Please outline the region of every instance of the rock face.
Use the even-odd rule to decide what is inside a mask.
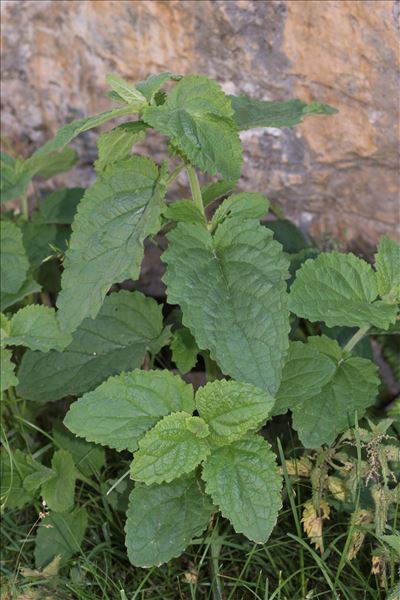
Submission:
[[[240,0],[194,1],[29,1],[21,2],[2,0],[2,33],[3,95],[2,127],[7,146],[23,153],[33,150],[53,135],[56,129],[69,120],[106,109],[110,103],[104,96],[106,73],[116,72],[133,82],[152,73],[168,70],[183,74],[202,72],[218,80],[229,93],[246,92],[253,96],[270,100],[298,97],[307,101],[316,99],[336,106],[340,112],[335,117],[311,117],[294,130],[256,130],[242,134],[246,155],[240,187],[244,190],[260,191],[285,209],[286,213],[318,238],[331,237],[348,246],[367,251],[383,232],[397,238],[399,221],[398,174],[398,91],[396,81],[399,52],[398,22],[399,4],[391,0],[363,1],[244,1]],[[80,168],[67,179],[68,184],[87,183],[91,177],[89,165],[96,155],[95,134],[89,131],[78,139],[76,146],[82,157]],[[159,149],[160,143],[153,140],[148,143]]]

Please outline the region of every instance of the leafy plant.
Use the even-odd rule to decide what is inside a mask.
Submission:
[[[373,265],[349,253],[321,252],[287,220],[264,221],[271,204],[260,193],[244,192],[231,194],[241,173],[242,155],[239,132],[254,127],[292,127],[309,115],[333,115],[333,108],[314,102],[308,105],[298,100],[279,103],[226,95],[218,84],[203,76],[180,76],[165,72],[133,85],[116,76],[109,76],[110,96],[120,107],[66,125],[26,162],[5,155],[4,200],[21,197],[21,215],[4,214],[2,229],[2,311],[2,388],[10,412],[19,398],[40,413],[40,404],[76,395],[64,419],[66,430],[55,426],[51,436],[58,448],[45,465],[19,449],[2,452],[4,506],[22,507],[41,496],[50,515],[44,514],[36,538],[36,568],[41,569],[61,554],[63,562],[79,548],[87,525],[87,509],[77,505],[74,493],[77,479],[84,482],[105,465],[105,454],[98,444],[133,455],[129,471],[116,477],[113,490],[128,473],[135,484],[130,494],[125,531],[129,559],[136,566],[159,565],[182,553],[191,541],[213,526],[219,511],[238,532],[257,543],[267,542],[281,509],[282,478],[269,439],[274,417],[291,411],[294,430],[303,446],[320,456],[334,446],[337,436],[360,420],[377,399],[380,379],[374,362],[356,353],[368,335],[391,333],[398,324],[400,246],[383,236]],[[46,196],[28,222],[26,193],[34,175],[49,176],[71,164],[69,144],[78,134],[116,118],[139,115],[98,136],[97,180],[88,190],[61,190]],[[138,280],[146,241],[159,232],[165,233],[169,244],[162,257],[168,303],[180,309],[164,324],[162,307],[138,291],[117,290],[127,280]],[[330,512],[321,491],[335,489],[335,476],[325,476],[323,489],[306,504],[303,520],[311,537],[321,549],[322,521]],[[162,164],[130,151],[152,128],[167,137],[170,160]],[[166,193],[183,170],[187,176],[192,198],[166,202]],[[196,391],[180,376],[192,370],[198,360],[203,361],[209,381]],[[202,188],[195,170],[221,178]],[[179,374],[161,368],[170,349]],[[304,336],[301,319],[308,321],[308,336]],[[313,462],[308,458],[307,477],[313,472]],[[214,201],[225,198],[215,211]]]

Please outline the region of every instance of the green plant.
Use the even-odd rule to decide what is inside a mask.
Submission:
[[[226,96],[219,86],[203,76],[179,77],[165,72],[133,86],[117,77],[109,77],[110,97],[122,107],[68,124],[26,162],[4,156],[4,199],[21,198],[21,216],[6,215],[1,223],[3,261],[1,307],[9,312],[2,316],[2,385],[9,411],[18,414],[21,399],[40,412],[40,404],[71,396],[81,396],[70,408],[64,421],[69,431],[87,441],[77,439],[65,430],[51,432],[59,446],[47,467],[21,450],[6,448],[2,456],[5,506],[22,507],[40,494],[50,511],[37,530],[36,565],[40,569],[60,554],[64,562],[79,549],[87,525],[87,508],[76,506],[74,491],[77,478],[90,485],[90,475],[104,466],[105,454],[95,443],[134,454],[129,472],[135,483],[127,512],[126,541],[130,561],[139,566],[159,565],[180,554],[192,540],[213,524],[218,511],[232,523],[235,531],[258,543],[266,542],[276,522],[281,505],[281,479],[273,449],[266,439],[272,418],[291,411],[294,431],[305,448],[326,452],[340,433],[354,425],[376,401],[379,385],[378,369],[370,359],[355,354],[359,343],[370,334],[384,335],[396,330],[400,289],[400,246],[383,236],[375,258],[375,267],[351,254],[320,252],[283,218],[273,223],[259,223],[269,209],[269,201],[259,193],[231,193],[240,175],[242,156],[239,131],[253,127],[292,127],[307,115],[335,113],[330,106],[296,100],[279,103]],[[71,155],[66,146],[76,135],[116,117],[135,114],[140,117],[101,134],[98,140],[97,181],[87,190],[62,190],[47,197],[28,220],[26,194],[33,176],[63,170]],[[161,305],[137,291],[110,291],[114,284],[138,279],[146,240],[161,231],[167,234],[168,248],[163,254],[168,303],[180,309],[169,324],[164,324]],[[152,127],[169,139],[170,162],[158,166],[150,159],[130,152]],[[191,385],[162,366],[166,346],[171,348],[173,360],[182,375],[192,369],[201,355],[209,382],[194,393]],[[165,193],[182,171],[186,172],[193,199],[165,203]],[[201,187],[195,169],[224,178]],[[310,510],[321,511],[322,493],[313,494]],[[300,318],[307,320],[312,331],[304,342]],[[210,204],[223,196],[222,204],[212,214]],[[334,326],[347,338],[343,344],[335,338]],[[112,486],[118,486],[125,475],[119,473]],[[33,303],[41,290],[42,306]],[[213,564],[219,560],[214,543]],[[57,311],[50,305],[57,294]],[[173,82],[169,93],[162,89]]]

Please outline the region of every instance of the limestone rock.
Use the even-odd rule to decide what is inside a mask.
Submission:
[[[133,81],[163,70],[186,74],[199,71],[217,79],[229,93],[245,92],[264,99],[288,99],[296,96],[307,101],[316,99],[336,106],[340,112],[336,117],[311,117],[294,130],[256,130],[242,134],[246,155],[240,187],[244,190],[260,191],[284,208],[287,214],[319,238],[332,237],[344,245],[367,251],[383,232],[396,238],[399,219],[397,135],[398,111],[396,78],[398,67],[398,3],[390,0],[356,2],[352,1],[214,1],[67,1],[29,0],[22,2],[2,0],[2,136],[6,146],[24,154],[29,153],[52,136],[57,128],[69,120],[106,109],[110,102],[104,97],[106,73],[115,72]],[[63,179],[68,185],[87,184],[93,179],[90,164],[96,158],[95,133],[87,132],[75,143],[81,157],[80,167]],[[163,145],[159,137],[153,136],[147,144],[161,157]]]

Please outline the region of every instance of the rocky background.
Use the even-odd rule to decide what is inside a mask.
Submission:
[[[133,82],[166,69],[182,74],[204,73],[218,80],[229,93],[246,92],[255,97],[274,100],[298,97],[306,101],[317,100],[335,105],[340,111],[335,117],[311,117],[294,130],[254,130],[243,135],[246,158],[241,185],[242,190],[260,191],[282,207],[289,216],[319,239],[334,239],[340,245],[368,252],[382,233],[399,237],[398,156],[398,119],[399,3],[391,0],[361,1],[331,0],[255,1],[242,0],[192,1],[90,1],[2,0],[2,140],[6,147],[26,155],[51,137],[59,126],[78,117],[98,112],[108,107],[110,102],[104,97],[106,73],[115,72]],[[69,185],[88,183],[92,176],[89,165],[96,157],[95,133],[89,131],[78,139],[76,146],[82,158],[80,167],[63,182]],[[162,144],[154,139],[148,143],[159,152]]]

